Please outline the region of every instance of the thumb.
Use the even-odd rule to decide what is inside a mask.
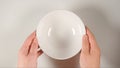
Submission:
[[[86,35],[84,35],[82,41],[82,52],[83,52],[87,54],[89,54],[90,49],[88,36]]]
[[[38,56],[42,55],[43,52],[40,48],[37,53],[37,57],[40,57]]]

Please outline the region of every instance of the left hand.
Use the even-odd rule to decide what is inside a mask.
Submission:
[[[20,50],[18,56],[18,68],[37,68],[37,59],[43,52],[41,50],[37,51],[38,47],[38,42],[37,41],[35,32],[33,32],[26,40]]]

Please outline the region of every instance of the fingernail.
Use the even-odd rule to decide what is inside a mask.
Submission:
[[[42,48],[38,48],[37,51],[40,51],[41,49]]]

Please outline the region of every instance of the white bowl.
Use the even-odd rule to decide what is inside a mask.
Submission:
[[[38,42],[40,46],[41,50],[42,49],[45,54],[55,59],[62,60],[70,58],[74,56],[81,50],[82,44],[82,38],[85,33],[85,27],[83,23],[79,17],[72,12],[64,10],[57,10],[49,13],[41,19],[36,31]]]

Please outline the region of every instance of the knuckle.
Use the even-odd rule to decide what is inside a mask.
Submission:
[[[92,53],[97,55],[100,56],[101,54],[100,48],[97,48],[93,50]]]
[[[24,55],[24,52],[23,51],[19,51],[18,54],[20,55]]]
[[[89,55],[89,52],[83,51],[82,50],[82,54],[85,55]]]
[[[36,44],[36,42],[32,42],[34,43],[31,45],[35,46]]]
[[[29,53],[29,56],[35,56],[37,54],[35,53]]]
[[[27,53],[23,52],[25,51],[19,50],[18,55],[27,56]]]
[[[100,48],[97,48],[96,50],[96,54],[98,55],[102,55],[101,54]]]

